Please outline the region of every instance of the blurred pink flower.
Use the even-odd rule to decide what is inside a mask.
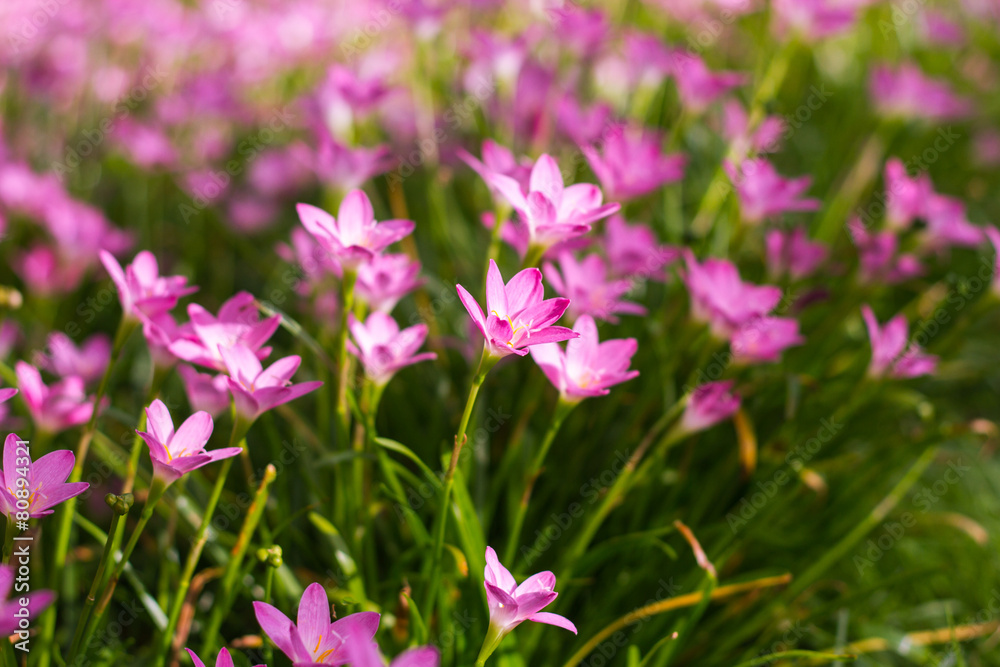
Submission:
[[[556,123],[558,131],[569,138],[575,145],[588,145],[592,143],[601,143],[604,136],[614,131],[614,127],[611,123],[612,113],[611,107],[605,103],[594,103],[585,109],[574,93],[566,93],[559,101],[556,112]],[[527,178],[522,184],[522,189],[527,189]]]
[[[240,447],[227,447],[209,451],[205,448],[212,434],[214,426],[212,418],[207,412],[196,412],[186,419],[175,432],[172,419],[164,403],[157,398],[146,409],[148,432],[135,431],[148,445],[154,471],[154,476],[168,486],[183,475],[210,463],[238,455],[242,451]]]
[[[463,149],[458,149],[458,156],[478,174],[496,196],[498,192],[490,180],[497,174],[509,177],[515,180],[523,191],[529,187],[529,182],[532,166],[532,159],[524,157],[518,159],[511,150],[487,138],[483,143],[481,151],[482,160],[478,159]]]
[[[94,409],[93,398],[86,396],[83,379],[77,376],[70,376],[48,386],[43,383],[39,371],[29,364],[20,361],[14,366],[21,395],[37,429],[51,433],[57,433],[89,420]]]
[[[151,252],[142,251],[136,255],[132,263],[123,270],[121,266],[110,252],[102,250],[99,257],[116,285],[123,312],[123,317],[144,320],[171,309],[176,306],[178,299],[197,291],[197,287],[187,285],[187,278],[183,276],[161,277],[155,256]]]
[[[527,238],[529,248],[534,247],[546,249],[557,243],[583,234],[589,231],[591,224],[619,210],[620,205],[616,203],[602,205],[602,194],[597,186],[584,183],[564,186],[563,178],[554,159],[548,155],[541,155],[532,169],[527,196],[521,189],[517,181],[507,176],[496,174],[491,177],[491,182],[519,213],[520,219],[519,232]]]
[[[605,262],[599,255],[592,254],[579,261],[569,252],[560,254],[558,270],[552,263],[546,263],[543,268],[544,275],[556,292],[570,301],[567,310],[569,318],[574,321],[582,315],[588,315],[614,323],[618,321],[616,314],[644,315],[648,311],[642,306],[622,299],[633,287],[631,281],[624,279],[608,280]]]
[[[368,305],[370,309],[387,313],[391,312],[399,300],[422,285],[424,281],[418,277],[421,267],[419,262],[411,259],[407,254],[387,254],[375,256],[371,261],[359,266],[358,271],[355,292],[357,298]]]
[[[759,153],[771,153],[777,151],[780,147],[780,142],[785,129],[785,124],[782,118],[777,116],[768,116],[763,119],[756,128],[751,128],[748,115],[742,104],[736,100],[730,99],[723,104],[723,113],[722,134],[730,143],[730,153],[739,158],[752,156]]]
[[[932,9],[925,8],[920,15],[920,30],[924,39],[931,44],[951,46],[963,46],[966,42],[966,33],[962,25],[942,12]]]
[[[695,388],[688,398],[684,411],[679,423],[679,427],[683,433],[689,434],[701,431],[733,416],[740,407],[740,397],[732,391],[734,380],[706,383]]]
[[[864,305],[861,310],[872,346],[872,358],[867,372],[874,377],[888,376],[898,378],[910,378],[934,373],[937,363],[937,357],[924,353],[921,347],[915,343],[911,343],[907,347],[907,338],[908,328],[905,316],[901,314],[894,317],[881,329],[870,306]]]
[[[689,112],[699,114],[715,101],[733,89],[747,82],[749,77],[743,73],[731,72],[715,72],[709,69],[701,58],[693,54],[682,51],[675,51],[671,57],[671,70],[676,82],[681,101]]]
[[[169,344],[169,351],[179,359],[224,372],[226,367],[221,350],[241,345],[253,352],[261,359],[266,358],[272,349],[265,345],[280,325],[280,315],[275,315],[262,320],[254,296],[247,292],[239,292],[222,304],[216,317],[198,304],[190,304],[187,309],[191,321],[182,335]]]
[[[227,376],[223,374],[200,373],[194,367],[186,365],[178,365],[177,370],[183,383],[190,407],[195,411],[203,411],[215,418],[230,406],[230,396]]]
[[[666,184],[680,180],[684,175],[685,156],[680,154],[663,154],[661,149],[662,139],[657,133],[618,125],[602,135],[603,143],[598,147],[584,146],[580,148],[610,199],[625,201],[643,196]]]
[[[802,279],[812,274],[827,260],[829,249],[825,244],[808,240],[804,227],[797,227],[790,231],[772,230],[766,234],[765,242],[769,275],[780,276],[786,273],[794,280]]]
[[[352,667],[438,667],[440,660],[440,653],[436,647],[426,646],[411,648],[396,657],[391,663],[387,663],[380,653],[376,644],[372,641],[353,641],[346,643],[346,653]]]
[[[346,146],[321,132],[313,159],[313,167],[319,179],[325,184],[343,191],[359,187],[371,178],[390,170],[396,164],[387,146],[378,146],[371,148]]]
[[[918,258],[911,254],[898,254],[899,239],[893,231],[869,233],[859,218],[853,218],[848,224],[848,228],[859,253],[860,277],[863,281],[880,280],[890,284],[902,282],[923,274],[923,268]]]
[[[608,340],[600,343],[596,324],[590,315],[581,315],[572,328],[580,337],[568,341],[565,351],[556,343],[544,344],[531,347],[530,352],[533,359],[560,393],[561,400],[575,402],[587,397],[605,395],[610,392],[610,387],[630,380],[639,375],[639,370],[629,370],[631,360],[637,349],[637,342],[634,338]]]
[[[575,625],[563,616],[541,611],[555,600],[558,594],[553,590],[556,582],[553,572],[543,572],[530,576],[519,585],[511,574],[499,561],[495,551],[491,547],[487,547],[484,585],[486,589],[490,616],[489,638],[494,638],[497,644],[506,635],[523,622],[530,621],[552,625],[577,633]]]
[[[290,380],[301,363],[301,358],[294,355],[280,359],[264,370],[260,361],[250,349],[240,343],[228,348],[220,346],[219,350],[224,360],[229,377],[227,381],[234,401],[237,415],[248,423],[255,421],[261,414],[280,405],[300,397],[320,387],[323,383],[319,381],[291,384]]]
[[[664,267],[680,258],[682,251],[672,246],[659,244],[653,231],[649,226],[642,224],[629,225],[621,215],[612,215],[607,222],[602,246],[609,259],[611,274],[618,277],[660,280],[665,278]]]
[[[225,648],[221,648],[216,658],[215,667],[234,667],[234,663],[229,651]],[[205,667],[205,665],[199,657],[190,649],[185,649],[189,655],[195,667]],[[266,665],[257,665],[254,667],[266,667]]]
[[[930,199],[935,193],[929,176],[925,173],[918,174],[915,178],[910,178],[903,162],[897,158],[892,158],[886,162],[884,174],[886,197],[886,224],[891,229],[908,229],[917,218],[925,218]]]
[[[253,602],[256,619],[264,632],[271,640],[292,662],[295,667],[316,667],[320,665],[344,666],[352,659],[348,652],[348,646],[374,641],[380,618],[379,614],[372,612],[359,612],[331,622],[330,606],[325,589],[318,583],[311,583],[301,596],[296,624],[274,606],[261,602]]]
[[[87,268],[85,264],[72,262],[61,256],[59,252],[46,245],[39,244],[15,256],[12,262],[13,268],[24,282],[30,292],[40,296],[47,296],[67,294],[79,286]]]
[[[418,324],[401,331],[395,320],[388,314],[376,311],[370,314],[365,322],[358,321],[352,313],[348,315],[351,338],[347,343],[349,351],[360,360],[368,377],[378,386],[386,384],[396,372],[405,367],[422,361],[437,359],[437,354],[431,353],[416,354],[417,350],[422,346],[427,335],[427,324]]]
[[[568,299],[562,298],[544,300],[541,271],[533,268],[525,269],[517,274],[505,285],[495,261],[490,259],[486,285],[488,317],[484,315],[478,303],[462,285],[456,285],[459,297],[472,319],[485,338],[486,349],[492,357],[502,357],[513,354],[521,356],[528,354],[526,347],[543,343],[556,342],[578,337],[576,333],[564,327],[552,325],[562,316],[569,304]]]
[[[872,71],[869,82],[869,91],[877,109],[882,115],[910,120],[942,121],[961,118],[969,115],[972,110],[972,102],[954,93],[948,83],[928,78],[917,65],[905,63],[895,68],[883,65],[875,67]]]
[[[953,246],[977,247],[983,240],[983,234],[982,229],[967,220],[965,204],[960,199],[937,194],[933,194],[927,202],[926,213],[927,227],[925,233],[925,244],[932,249],[938,249]]]
[[[66,334],[59,332],[52,332],[47,341],[47,352],[39,353],[36,359],[36,365],[61,377],[79,376],[87,383],[98,381],[105,371],[110,360],[112,348],[110,338],[103,334],[96,334],[85,340],[79,348],[73,342]]]
[[[34,619],[55,600],[55,592],[48,590],[37,590],[27,593],[19,592],[13,597],[9,597],[14,590],[15,576],[15,565],[1,565],[0,570],[0,635],[7,637],[19,631],[25,619]]]
[[[781,289],[773,286],[759,286],[743,282],[735,265],[726,260],[710,258],[699,264],[689,250],[685,256],[687,270],[682,275],[691,296],[692,317],[697,321],[709,323],[715,337],[726,339],[743,324],[767,314],[781,301]]]
[[[801,198],[808,189],[812,180],[809,176],[793,179],[786,179],[780,176],[771,164],[762,157],[743,161],[738,170],[734,164],[727,160],[724,165],[726,171],[735,188],[740,201],[741,213],[745,222],[754,225],[787,212],[817,210],[820,204],[818,199]]]
[[[27,442],[12,433],[5,439],[3,453],[3,469],[0,473],[5,486],[0,491],[0,512],[6,515],[11,522],[18,512],[27,512],[31,519],[53,514],[55,506],[86,491],[90,485],[83,482],[66,483],[76,462],[72,451],[60,450],[51,452],[32,462]],[[27,502],[27,506],[18,506],[19,500]]]
[[[857,17],[857,6],[864,3],[856,0],[773,0],[771,7],[780,29],[794,31],[811,42],[846,31],[852,27]]]
[[[775,362],[779,361],[782,352],[790,347],[802,344],[805,340],[799,333],[799,324],[796,319],[766,316],[762,316],[747,322],[734,332],[730,340],[730,346],[735,364],[751,364]]]
[[[301,203],[296,206],[302,225],[314,236],[324,250],[337,257],[344,267],[356,270],[359,265],[370,260],[389,246],[410,234],[414,228],[414,222],[409,220],[391,220],[376,222],[370,200],[362,190],[353,190],[346,195],[339,208],[337,218],[316,207]]]

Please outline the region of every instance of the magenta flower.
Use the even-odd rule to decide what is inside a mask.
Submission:
[[[526,347],[544,343],[557,342],[578,337],[572,330],[559,326],[552,326],[564,313],[570,302],[564,298],[543,300],[542,273],[537,269],[531,268],[522,270],[505,285],[495,261],[491,259],[486,281],[487,305],[490,314],[487,318],[477,302],[462,285],[456,286],[459,297],[474,322],[485,338],[485,350],[493,357],[498,358],[512,354],[523,356],[529,353]]]
[[[857,10],[851,3],[838,0],[774,0],[771,6],[779,25],[782,29],[794,31],[810,41],[815,41],[848,30],[855,22]]]
[[[607,221],[603,246],[608,258],[612,275],[623,277],[661,280],[665,278],[663,268],[681,256],[680,249],[667,245],[660,245],[652,229],[643,224],[629,225],[621,215],[614,215]]]
[[[404,254],[387,254],[377,256],[358,268],[355,292],[357,298],[368,305],[371,309],[387,313],[391,312],[399,300],[423,284],[423,280],[418,277],[421,267],[418,261],[411,260],[409,256]]]
[[[748,114],[740,102],[733,100],[729,100],[724,103],[723,108],[722,135],[730,142],[730,154],[741,157],[759,153],[771,153],[778,150],[785,128],[784,120],[777,116],[767,116],[759,124],[756,129],[751,130]]]
[[[31,292],[44,296],[63,294],[73,291],[80,283],[86,270],[86,265],[67,261],[60,251],[43,244],[39,244],[18,254],[12,261],[12,267],[21,278]]]
[[[787,273],[794,281],[811,275],[825,262],[829,254],[829,250],[825,244],[808,240],[804,228],[798,227],[790,231],[772,230],[767,233],[765,241],[769,275],[778,276]]]
[[[729,341],[735,364],[752,364],[779,361],[782,352],[789,347],[802,344],[805,340],[799,333],[799,324],[796,319],[765,316],[751,320],[735,331]]]
[[[319,381],[291,384],[290,380],[300,365],[301,358],[294,355],[280,359],[264,370],[260,361],[250,349],[242,345],[236,345],[230,348],[220,348],[229,375],[228,384],[233,397],[237,414],[247,422],[251,423],[264,412],[313,391],[323,384]]]
[[[380,312],[373,312],[365,322],[357,321],[353,313],[349,314],[349,330],[354,340],[347,343],[349,351],[361,361],[367,375],[378,387],[386,384],[396,372],[405,367],[427,360],[437,359],[436,353],[415,354],[423,343],[427,335],[427,325],[419,324],[400,331],[398,324],[390,315]]]
[[[225,648],[221,648],[215,662],[215,667],[234,667],[234,663],[229,651]],[[190,649],[185,649],[190,656],[195,667],[205,667],[205,665],[201,659]],[[257,665],[254,667],[267,667],[264,665]]]
[[[685,257],[687,269],[683,276],[691,297],[692,315],[695,320],[709,323],[715,337],[726,339],[740,326],[771,311],[781,299],[781,289],[773,286],[756,286],[742,281],[735,265],[726,260],[709,258],[700,266],[689,251]]]
[[[518,212],[520,217],[520,233],[526,237],[528,247],[547,249],[558,242],[579,236],[589,231],[591,224],[619,210],[620,205],[616,203],[602,205],[602,193],[596,185],[583,183],[564,186],[563,178],[554,159],[546,154],[539,158],[532,169],[527,196],[523,193],[519,184],[512,177],[496,174],[491,179],[492,184]]]
[[[577,97],[571,93],[567,93],[559,101],[556,111],[556,127],[558,131],[566,135],[575,145],[587,145],[600,141],[604,135],[615,130],[608,125],[613,112],[607,103],[595,103],[587,108],[583,107]],[[527,189],[528,185],[526,177],[522,185],[522,189]],[[530,171],[530,162],[527,167]]]
[[[51,433],[57,433],[89,420],[94,409],[93,398],[87,397],[83,379],[77,376],[67,377],[49,386],[44,385],[38,370],[25,362],[17,362],[15,370],[21,395],[38,429]]]
[[[734,382],[730,381],[712,382],[698,386],[690,395],[679,423],[679,427],[682,433],[689,434],[705,430],[716,424],[733,416],[739,408],[741,399],[732,389]]]
[[[137,254],[132,263],[123,269],[111,253],[101,250],[100,256],[102,263],[116,285],[123,312],[123,317],[142,320],[170,310],[176,306],[178,299],[197,291],[197,287],[187,285],[187,278],[183,276],[161,277],[155,256],[151,252],[143,251]]]
[[[555,600],[558,594],[553,590],[556,582],[553,573],[548,571],[535,574],[518,585],[512,575],[499,561],[495,551],[491,547],[487,547],[484,585],[486,589],[490,615],[490,625],[487,643],[492,639],[494,649],[506,635],[524,621],[530,621],[553,625],[577,633],[575,625],[563,616],[541,611]]]
[[[895,69],[885,66],[878,66],[872,72],[869,83],[869,91],[877,109],[882,115],[910,120],[943,121],[967,116],[973,108],[970,101],[955,94],[946,82],[932,79],[923,74],[918,66],[906,63]]]
[[[891,231],[869,233],[859,219],[854,218],[847,224],[853,241],[859,249],[860,277],[864,281],[881,280],[890,284],[902,282],[923,274],[923,268],[919,260],[912,254],[897,254],[900,239]]]
[[[84,482],[67,483],[75,462],[75,456],[71,450],[58,450],[45,455],[33,462],[31,458],[28,443],[12,433],[4,441],[2,478],[5,486],[0,491],[0,510],[11,522],[19,512],[28,512],[29,518],[36,518],[52,514],[55,506],[86,491],[90,485]],[[27,502],[27,507],[18,507],[18,500]]]
[[[570,319],[575,321],[578,317],[585,314],[614,323],[619,320],[614,316],[619,313],[638,315],[646,315],[646,309],[641,305],[622,300],[622,297],[632,289],[632,282],[624,279],[608,280],[605,262],[599,255],[592,254],[579,261],[569,252],[560,254],[560,271],[550,263],[546,263],[543,268],[544,274],[557,293],[569,299],[568,312]]]
[[[930,198],[934,195],[933,185],[928,175],[923,173],[911,179],[903,162],[896,157],[886,163],[884,175],[886,195],[886,223],[890,229],[908,229],[917,218],[925,218]]]
[[[343,191],[359,187],[369,179],[393,168],[395,160],[387,146],[381,145],[370,148],[360,146],[354,147],[347,146],[335,140],[326,128],[316,128],[318,143],[313,159],[313,169],[320,180]]]
[[[507,176],[515,180],[522,191],[528,189],[532,165],[531,159],[526,157],[518,159],[511,150],[487,138],[483,143],[481,151],[482,160],[478,159],[463,149],[458,149],[458,156],[477,173],[496,195],[497,191],[491,182],[495,175]]]
[[[533,359],[560,393],[560,399],[569,402],[577,402],[587,397],[609,394],[609,387],[628,381],[639,375],[639,370],[629,370],[631,360],[637,349],[637,342],[634,338],[599,341],[597,327],[593,318],[583,314],[575,323],[573,329],[581,337],[568,341],[565,352],[555,343],[533,346],[530,351]]]
[[[724,165],[725,169],[737,192],[744,221],[754,225],[787,212],[796,211],[809,211],[819,209],[820,200],[800,198],[810,187],[811,177],[788,179],[781,177],[770,163],[762,158],[744,160],[738,169],[728,159]]]
[[[176,363],[178,357],[171,350],[171,345],[182,339],[197,339],[193,332],[190,322],[179,325],[171,314],[166,311],[144,321],[142,331],[155,368],[162,369],[172,368]]]
[[[943,195],[933,194],[928,201],[926,213],[927,226],[925,234],[925,245],[932,249],[939,249],[944,247],[955,246],[975,247],[983,241],[983,233],[981,229],[967,220],[965,205],[961,200]]]
[[[262,359],[270,354],[272,348],[264,346],[280,325],[280,316],[276,315],[261,321],[255,299],[249,292],[240,292],[221,305],[217,318],[198,304],[189,304],[190,332],[169,344],[170,353],[183,360],[217,370],[225,371],[225,364],[220,350],[240,345],[249,349]]]
[[[87,383],[99,380],[107,368],[111,355],[111,341],[106,335],[97,334],[84,341],[79,349],[68,336],[60,332],[54,332],[48,337],[47,353],[38,354],[37,365],[61,377],[79,376]]]
[[[2,565],[0,569],[0,634],[6,642],[9,636],[22,630],[22,622],[26,620],[23,610],[27,609],[27,619],[35,618],[55,600],[55,592],[47,590],[38,590],[27,593],[17,592],[13,598],[9,597],[14,590],[15,576],[15,565]],[[27,601],[26,605],[21,603]]]
[[[438,667],[440,660],[440,653],[437,648],[430,646],[417,647],[408,650],[396,657],[391,663],[387,663],[381,655],[374,641],[354,641],[346,644],[346,652],[352,667],[395,667]]]
[[[318,665],[344,666],[351,658],[348,652],[348,646],[373,641],[380,619],[379,614],[372,612],[355,613],[331,623],[330,607],[325,589],[319,583],[313,583],[306,588],[300,600],[296,624],[272,605],[261,602],[253,602],[256,617],[262,629],[276,646],[289,658],[296,667],[314,667]]]
[[[618,125],[603,135],[600,152],[596,147],[584,146],[580,148],[610,199],[625,201],[643,196],[666,184],[680,180],[683,176],[686,157],[680,154],[664,155],[661,150],[662,138],[656,133]]]
[[[182,380],[191,410],[207,412],[214,418],[230,406],[230,395],[227,376],[223,374],[214,375],[198,372],[193,366],[181,365],[176,368]]]
[[[336,218],[316,207],[301,203],[297,205],[298,215],[303,225],[316,239],[324,250],[338,258],[345,268],[356,270],[359,265],[370,260],[390,245],[410,234],[414,228],[413,220],[388,220],[376,224],[371,202],[362,190],[353,190],[347,194],[341,204]]]
[[[241,447],[228,447],[209,451],[205,448],[215,427],[212,418],[207,412],[197,412],[188,417],[175,432],[172,419],[164,403],[157,398],[146,409],[148,432],[135,431],[147,442],[154,471],[154,477],[168,486],[183,475],[214,461],[230,458],[241,453]]]
[[[869,375],[876,377],[910,378],[934,373],[938,357],[925,353],[917,343],[911,343],[907,346],[908,327],[905,316],[901,314],[894,317],[881,329],[870,306],[864,305],[861,310],[872,346],[872,357],[868,370]]]
[[[691,113],[700,114],[716,100],[734,88],[744,84],[748,79],[747,75],[735,72],[712,72],[700,57],[683,51],[678,51],[671,55],[672,71],[682,103]]]

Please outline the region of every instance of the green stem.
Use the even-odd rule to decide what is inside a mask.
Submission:
[[[345,268],[341,288],[341,309],[339,326],[335,343],[335,359],[338,372],[338,379],[336,401],[336,409],[338,433],[338,447],[347,449],[349,440],[349,413],[347,399],[347,389],[350,377],[349,372],[350,366],[346,346],[348,334],[348,315],[353,311],[354,293],[354,287],[356,280],[356,273]]]
[[[578,405],[579,401],[571,402],[560,398],[548,428],[525,477],[524,490],[513,523],[503,561],[509,565],[513,562],[534,484],[539,474],[547,454],[562,424],[571,411]]]
[[[114,365],[118,359],[126,341],[138,323],[124,313],[115,336],[111,357],[94,398],[94,406],[89,420],[82,433],[76,449],[74,466],[67,481],[71,483],[79,482],[82,478],[89,447],[95,431],[101,403],[106,392]],[[74,515],[79,496],[68,499],[63,505],[57,529],[52,570],[50,578],[50,587],[56,591],[61,591],[63,572],[68,553]],[[40,651],[38,667],[49,667],[53,653],[51,646],[54,640],[57,605],[51,605],[43,614],[39,639]]]
[[[441,557],[448,519],[450,499],[455,473],[466,438],[466,432],[477,396],[486,375],[499,359],[491,355],[488,349],[485,345],[477,371],[473,379],[458,430],[455,437],[451,459],[444,476],[441,502],[436,520],[431,555],[430,575],[427,581],[428,590],[425,602],[422,606],[426,615],[425,621],[428,627],[432,618],[440,571]]]
[[[16,524],[14,518],[9,515],[6,520],[6,525],[2,559],[4,565],[8,564],[13,550],[13,542],[16,531]]]

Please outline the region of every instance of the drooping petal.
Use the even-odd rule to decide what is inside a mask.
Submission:
[[[537,612],[527,619],[534,622],[552,625],[568,630],[578,635],[577,628],[573,623],[563,616],[548,612]]]

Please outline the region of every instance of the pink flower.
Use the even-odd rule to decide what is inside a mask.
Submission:
[[[13,591],[15,580],[15,565],[2,565],[0,569],[0,636],[8,637],[21,629],[23,621],[35,618],[55,600],[55,592],[47,590],[39,590],[28,593],[17,593],[15,597],[9,597]],[[23,615],[27,609],[27,618]],[[26,600],[27,604],[21,604]]]
[[[686,157],[679,154],[664,155],[661,150],[662,140],[657,133],[628,128],[619,125],[604,133],[600,153],[596,147],[581,146],[581,150],[586,157],[592,169],[610,198],[621,201],[625,201],[643,196],[666,184],[680,180],[683,176]]]
[[[349,328],[354,341],[348,341],[348,350],[360,360],[369,378],[379,386],[386,384],[396,372],[405,367],[422,361],[436,359],[437,355],[433,353],[415,354],[423,343],[427,335],[427,325],[419,324],[400,331],[398,324],[390,315],[380,312],[373,312],[365,322],[358,321],[353,314],[349,314]]]
[[[491,179],[496,175],[502,175],[514,179],[522,190],[528,189],[532,165],[530,158],[516,158],[511,150],[487,138],[483,143],[481,151],[482,157],[481,161],[463,149],[459,149],[458,156],[475,171],[496,195],[497,190],[491,183]]]
[[[371,178],[387,171],[393,167],[394,159],[387,146],[378,146],[371,148],[346,146],[334,140],[327,129],[323,128],[318,131],[318,145],[313,159],[314,169],[320,180],[342,191],[358,187]]]
[[[740,397],[732,391],[733,380],[707,383],[696,387],[689,397],[679,424],[683,432],[689,434],[701,431],[733,416],[740,407]]]
[[[621,206],[616,203],[602,205],[602,194],[595,185],[582,183],[565,187],[562,176],[554,159],[547,155],[542,155],[535,164],[531,172],[528,195],[523,193],[517,181],[507,176],[497,174],[491,178],[491,182],[519,213],[521,223],[518,231],[527,238],[527,246],[546,249],[557,243],[583,234],[589,231],[591,224],[617,211]]]
[[[212,417],[207,412],[195,412],[175,432],[172,419],[164,403],[157,398],[146,409],[148,432],[135,431],[147,442],[154,471],[154,476],[166,485],[171,484],[183,475],[214,461],[230,458],[241,453],[241,447],[228,447],[209,451],[205,449],[214,428]]]
[[[197,291],[196,287],[187,287],[187,277],[181,276],[160,277],[156,257],[146,250],[138,253],[132,263],[123,270],[121,266],[111,253],[102,250],[100,254],[101,261],[116,285],[123,312],[123,317],[144,320],[170,310],[176,306],[178,299]]]
[[[363,612],[352,614],[331,623],[330,607],[325,589],[319,583],[313,583],[306,588],[300,600],[296,624],[272,605],[261,602],[253,602],[256,617],[263,631],[296,667],[313,667],[317,665],[345,665],[352,659],[348,652],[349,645],[372,642],[379,625],[380,615],[373,612]]]
[[[805,340],[799,333],[799,324],[795,319],[763,316],[746,323],[734,332],[730,340],[731,351],[735,362],[741,364],[752,364],[779,361],[782,352],[789,347],[802,344]]]
[[[249,349],[262,359],[270,355],[271,347],[264,346],[280,325],[280,316],[276,315],[261,321],[255,298],[249,292],[239,292],[221,305],[218,316],[214,316],[198,304],[190,304],[187,309],[190,318],[189,331],[169,344],[169,350],[179,359],[222,371],[226,368],[220,350],[240,345]]]
[[[932,121],[941,121],[965,117],[972,111],[972,105],[970,101],[955,94],[947,83],[929,78],[915,65],[906,63],[895,69],[885,66],[878,66],[872,72],[869,83],[869,91],[877,110],[885,116]]]
[[[143,321],[143,331],[154,367],[161,369],[168,369],[173,367],[177,360],[177,356],[170,350],[170,346],[177,341],[183,339],[198,339],[192,332],[192,328],[190,323],[178,325],[172,315],[166,311]]]
[[[774,152],[779,148],[781,139],[785,129],[784,121],[780,117],[774,116],[767,116],[756,128],[751,131],[749,117],[741,103],[735,100],[727,100],[723,107],[723,117],[722,134],[731,144],[730,154],[741,157],[748,156],[758,153],[769,153]]]
[[[607,222],[603,246],[609,260],[612,275],[624,277],[663,280],[665,276],[662,268],[680,257],[681,253],[677,248],[667,245],[660,245],[652,229],[643,224],[629,225],[621,215],[613,215]]]
[[[529,577],[519,585],[511,574],[499,561],[495,551],[490,547],[486,548],[485,585],[490,615],[490,636],[496,636],[496,645],[507,634],[524,621],[530,621],[553,625],[577,633],[575,625],[563,616],[541,611],[555,600],[558,594],[553,590],[556,582],[553,572],[542,572]]]
[[[884,328],[880,328],[871,307],[865,304],[862,308],[862,313],[868,332],[872,348],[872,358],[867,372],[874,377],[882,377],[886,375],[897,378],[909,378],[934,373],[937,362],[937,357],[925,354],[919,344],[913,343],[907,346],[908,327],[905,317],[901,314],[891,319]]]
[[[544,274],[557,293],[569,299],[568,311],[570,319],[575,321],[578,317],[585,314],[614,323],[618,321],[614,314],[620,313],[638,315],[646,315],[646,310],[643,306],[621,299],[634,287],[630,281],[622,279],[608,280],[606,267],[603,259],[598,255],[592,254],[579,261],[569,252],[560,254],[560,270],[550,263],[546,263],[543,268]]]
[[[909,228],[916,218],[925,218],[930,198],[934,195],[933,186],[929,177],[925,172],[914,178],[909,178],[904,163],[897,158],[892,158],[886,164],[884,173],[886,194],[886,222],[890,229],[902,229]]]
[[[532,357],[559,392],[562,400],[575,402],[587,397],[609,394],[609,387],[628,381],[639,375],[639,370],[629,370],[631,359],[637,349],[637,342],[634,338],[608,340],[600,343],[595,322],[589,315],[582,315],[575,323],[573,329],[581,337],[568,341],[565,352],[555,343],[533,346],[530,351]]]
[[[772,9],[781,28],[799,33],[810,41],[815,41],[848,30],[855,22],[857,11],[851,3],[840,0],[773,0]]]
[[[811,211],[819,208],[820,200],[799,198],[808,190],[811,180],[810,176],[792,179],[782,178],[768,161],[762,158],[744,160],[738,171],[732,162],[726,161],[724,167],[735,187],[740,203],[743,219],[749,224],[758,224],[766,219],[772,218],[791,211]]]
[[[69,261],[60,252],[40,243],[19,254],[12,260],[13,268],[31,292],[43,296],[65,294],[74,290],[80,283],[86,270],[86,265]]]
[[[779,276],[787,272],[794,281],[809,276],[828,259],[829,250],[824,243],[808,241],[804,228],[798,227],[790,231],[772,230],[767,233],[765,240],[769,275]]]
[[[205,411],[214,418],[230,406],[230,396],[227,376],[223,374],[214,375],[198,372],[193,366],[181,365],[176,368],[183,383],[189,404],[194,411]]]
[[[490,355],[497,358],[513,354],[521,356],[528,354],[527,346],[576,338],[577,334],[564,327],[552,325],[562,316],[569,304],[569,300],[564,298],[543,300],[542,273],[537,269],[531,268],[522,270],[505,285],[495,261],[491,259],[486,281],[487,305],[490,314],[487,318],[477,302],[462,285],[456,286],[459,297],[474,322],[485,338],[485,345]]]
[[[48,353],[38,354],[37,365],[61,377],[78,376],[86,382],[94,382],[100,379],[110,361],[111,353],[111,341],[106,335],[97,334],[84,341],[78,349],[68,336],[60,332],[53,332],[48,339]]]
[[[981,229],[967,220],[965,205],[961,200],[943,195],[933,194],[927,202],[926,217],[927,221],[926,238],[926,245],[933,249],[939,249],[944,247],[955,246],[975,247],[983,241],[983,233]]]
[[[905,281],[923,274],[923,267],[915,256],[908,254],[897,254],[899,240],[892,231],[869,233],[860,219],[854,218],[848,224],[852,239],[859,249],[860,277],[864,281],[881,280],[891,284]]]
[[[215,667],[234,667],[234,663],[229,651],[225,648],[221,648],[216,658]],[[195,667],[205,667],[205,665],[199,657],[190,649],[185,649],[190,656]],[[257,665],[254,667],[267,667],[264,665]]]
[[[57,433],[89,420],[94,410],[93,399],[86,396],[83,378],[76,376],[69,376],[49,386],[43,384],[39,370],[24,362],[17,362],[15,369],[21,394],[38,429],[51,433]]]
[[[415,227],[411,220],[390,220],[376,223],[371,203],[366,194],[360,190],[353,190],[347,194],[341,204],[336,218],[316,207],[301,203],[297,205],[298,214],[303,225],[316,239],[324,250],[337,257],[345,268],[356,270],[359,265],[370,260],[390,245],[410,234]]]
[[[583,145],[601,141],[602,137],[615,130],[609,124],[612,114],[612,108],[607,103],[596,103],[587,108],[583,107],[575,95],[567,92],[559,101],[556,112],[556,126],[558,130],[569,138],[574,144]],[[521,185],[523,190],[528,188],[527,174]],[[531,165],[529,161],[528,166],[529,172]]]
[[[4,442],[2,478],[5,486],[0,491],[0,510],[12,521],[18,512],[28,512],[31,519],[52,514],[55,506],[86,491],[90,486],[86,482],[67,483],[75,462],[73,451],[65,450],[54,451],[33,462],[30,455],[28,441],[23,441],[15,434],[9,434]],[[18,500],[27,501],[27,507],[18,507]]]
[[[742,282],[736,266],[729,261],[711,258],[699,265],[689,251],[685,257],[687,269],[683,276],[691,297],[692,315],[697,321],[708,322],[717,338],[727,338],[739,327],[749,321],[767,314],[777,305],[781,298],[781,290],[773,286],[758,286]]]
[[[736,87],[745,83],[749,79],[745,74],[733,72],[712,72],[699,56],[677,50],[671,57],[672,73],[675,78],[682,103],[691,113],[699,114],[717,99]]]
[[[290,380],[301,363],[300,357],[294,355],[280,359],[265,370],[257,356],[247,347],[238,344],[230,348],[219,347],[229,375],[228,384],[233,397],[237,414],[249,423],[253,422],[263,413],[273,408],[307,394],[323,384],[319,381],[291,384]]]
[[[357,298],[368,305],[371,309],[387,313],[392,311],[400,299],[422,285],[423,281],[418,277],[421,267],[419,262],[412,260],[406,254],[388,254],[375,256],[371,261],[361,265],[358,269],[355,293]]]
[[[387,663],[381,655],[376,644],[371,641],[355,641],[346,643],[346,652],[352,667],[386,667]],[[440,660],[440,652],[434,646],[424,646],[410,649],[399,655],[387,667],[438,667]]]

